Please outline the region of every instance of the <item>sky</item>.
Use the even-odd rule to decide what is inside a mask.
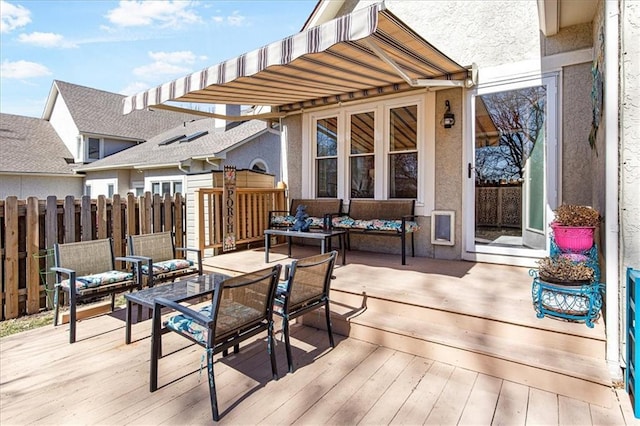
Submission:
[[[117,1],[95,0],[33,0],[11,1],[0,0],[0,112],[41,118],[54,79],[124,95],[131,95],[221,62],[299,32],[318,0],[245,0],[229,1],[207,0],[191,1],[151,0]]]

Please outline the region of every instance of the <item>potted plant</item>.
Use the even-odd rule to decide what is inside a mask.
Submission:
[[[582,255],[562,254],[556,257],[547,257],[543,258],[538,261],[538,275],[541,280],[549,283],[572,286],[579,286],[595,282],[595,271],[586,261],[579,257],[573,257]]]
[[[588,326],[592,327],[601,305],[601,296],[599,292],[599,286],[595,285],[596,277],[594,268],[585,261],[578,258],[579,254],[567,253],[552,257],[546,257],[538,260],[538,268],[532,289],[534,307],[540,318],[552,311],[556,317],[572,320],[585,320]]]
[[[554,238],[557,245],[562,252],[571,253],[581,253],[592,248],[594,241],[594,232],[596,227],[599,226],[600,218],[598,211],[588,206],[567,204],[559,206],[555,211],[555,219],[550,225],[553,230]]]

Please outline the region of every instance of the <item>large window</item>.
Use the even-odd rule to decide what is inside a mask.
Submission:
[[[398,98],[394,98],[363,104],[326,110],[316,115],[312,113],[305,117],[308,121],[310,142],[308,153],[313,169],[303,180],[303,188],[308,188],[309,196],[342,198],[347,204],[350,199],[415,199],[420,208],[432,208],[434,181],[433,162],[435,129],[428,127],[424,104],[435,102],[435,94],[427,94]]]
[[[411,105],[391,109],[389,123],[389,198],[417,198],[418,171],[417,132],[417,105]]]
[[[373,111],[350,115],[350,190],[351,198],[374,198],[375,158],[374,154],[375,148],[375,113]]]
[[[316,125],[316,197],[329,197],[333,198],[337,197],[337,162],[338,148],[337,125],[338,120],[336,116],[317,120]]]

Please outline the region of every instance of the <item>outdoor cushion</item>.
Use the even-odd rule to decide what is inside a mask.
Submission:
[[[77,277],[76,278],[76,289],[80,290],[84,289],[95,288],[103,285],[132,280],[133,277],[133,273],[114,270],[111,271]],[[60,286],[69,289],[69,279],[65,279],[60,282]]]
[[[164,273],[188,268],[193,266],[194,262],[190,260],[182,259],[172,259],[170,260],[153,263],[153,273],[156,274]],[[148,273],[148,265],[142,264],[142,272],[146,274]]]
[[[263,313],[253,308],[227,299],[222,299],[217,323],[216,334],[218,338],[222,337],[229,332],[237,329],[249,324],[263,316]],[[199,343],[206,344],[208,328],[202,326],[183,314],[178,314],[170,318],[165,322],[165,326],[183,334],[188,334]],[[209,318],[212,318],[212,304],[208,301],[206,305],[196,308],[199,313]]]
[[[358,229],[381,231],[392,231],[401,232],[402,220],[382,220],[378,219],[370,220],[365,220],[353,219],[347,216],[333,218],[333,226],[337,228]],[[416,232],[419,228],[418,222],[413,221],[405,221],[405,232],[407,233]]]
[[[295,217],[291,215],[283,215],[279,216],[274,214],[271,221],[271,226],[293,226],[295,221]],[[307,219],[311,219],[310,227],[323,227],[324,223],[323,222],[323,218],[319,217],[313,217],[311,216]]]

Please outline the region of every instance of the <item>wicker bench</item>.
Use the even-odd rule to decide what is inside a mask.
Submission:
[[[350,201],[348,215],[332,218],[333,227],[347,230],[347,245],[350,249],[350,234],[395,236],[401,238],[402,265],[406,264],[406,236],[411,235],[411,256],[415,258],[414,247],[414,234],[419,228],[415,218],[415,200],[368,200],[354,199]]]
[[[305,210],[312,222],[310,227],[315,228],[321,228],[326,229],[331,227],[331,217],[339,215],[342,209],[342,199],[292,199],[289,211],[269,211],[269,226],[272,228],[284,228],[293,226],[294,221],[297,208],[300,204],[306,206]]]

